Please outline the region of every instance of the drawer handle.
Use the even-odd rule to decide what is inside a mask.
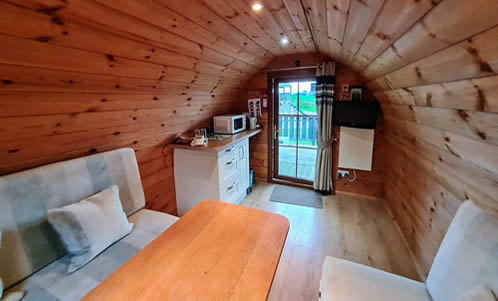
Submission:
[[[235,162],[235,159],[232,160],[228,162],[226,162],[226,165],[230,166],[231,165]]]
[[[226,190],[228,191],[233,189],[235,185],[235,181],[231,186],[228,186]]]
[[[232,152],[235,148],[235,146],[233,146],[230,148],[225,150],[225,152]]]

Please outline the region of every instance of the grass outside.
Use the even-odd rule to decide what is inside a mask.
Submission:
[[[315,95],[302,95],[302,93],[299,97],[299,106],[300,108],[305,114],[310,115],[315,115],[317,114],[316,105],[316,99]],[[291,103],[296,106],[297,106],[297,102],[298,94],[296,93],[291,95]]]

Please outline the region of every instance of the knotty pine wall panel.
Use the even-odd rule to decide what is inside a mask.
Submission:
[[[427,50],[421,53],[430,53],[416,60],[404,58],[407,64],[392,72],[371,80],[368,84],[381,104],[385,121],[386,143],[390,160],[385,169],[386,179],[385,185],[386,201],[409,245],[422,278],[426,277],[449,225],[461,203],[469,198],[484,206],[498,208],[498,83],[497,30],[496,26],[467,37],[468,31],[445,32],[457,41],[463,38],[460,42],[447,46],[432,54]],[[478,21],[472,18],[469,22],[481,30],[495,22],[487,18]],[[464,6],[454,9],[464,14]]]
[[[146,7],[141,7],[132,14],[125,13],[129,6],[115,7],[118,2],[71,1],[70,3],[55,1],[0,1],[0,122],[0,175],[7,174],[50,163],[123,147],[131,147],[136,151],[148,208],[176,213],[172,150],[168,145],[181,133],[195,128],[208,126],[213,115],[230,112],[236,103],[238,86],[248,77],[247,72],[259,70],[258,64],[265,63],[255,55],[245,54],[236,46],[226,43],[211,33],[201,30],[192,23],[164,7],[147,6],[156,10],[154,16],[167,11],[169,18],[145,18]]]

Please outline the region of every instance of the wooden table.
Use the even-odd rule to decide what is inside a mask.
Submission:
[[[258,210],[216,201],[203,201],[185,215],[86,296],[82,300],[237,300],[266,300],[272,283],[289,228],[289,221],[283,216]]]

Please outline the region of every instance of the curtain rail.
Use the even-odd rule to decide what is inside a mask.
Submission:
[[[312,66],[303,66],[295,67],[283,68],[267,69],[263,69],[258,72],[263,73],[280,71],[290,71],[294,70],[311,69],[315,69],[320,67],[318,65],[314,65]]]

